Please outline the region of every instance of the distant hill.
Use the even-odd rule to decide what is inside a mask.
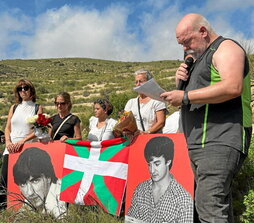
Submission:
[[[83,58],[59,58],[55,59],[44,59],[22,60],[21,59],[0,61],[0,76],[1,80],[0,97],[0,130],[4,128],[9,108],[14,102],[13,90],[17,81],[21,79],[29,79],[35,86],[37,94],[37,103],[43,105],[45,113],[55,114],[54,98],[59,92],[66,91],[71,93],[73,105],[72,112],[78,115],[81,119],[85,134],[87,129],[89,117],[93,114],[92,104],[94,100],[100,97],[106,97],[110,99],[116,109],[113,114],[113,118],[117,118],[118,110],[122,110],[128,99],[137,95],[132,89],[134,85],[134,72],[139,69],[144,68],[150,70],[157,81],[164,89],[169,90],[175,89],[175,83],[174,78],[175,72],[179,65],[182,61],[176,60],[172,60],[145,62],[124,62]],[[252,81],[254,78],[254,55],[249,55],[250,63]],[[253,86],[252,96],[254,100],[254,81],[252,82]],[[170,107],[170,113],[176,108]]]
[[[0,123],[0,129],[4,128],[9,108],[14,102],[13,90],[17,81],[21,79],[28,79],[35,85],[37,96],[37,103],[42,104],[46,113],[55,114],[54,98],[60,91],[67,91],[72,95],[73,107],[72,112],[79,115],[85,128],[88,123],[88,119],[92,113],[92,102],[99,97],[109,97],[116,109],[113,115],[116,118],[118,111],[123,109],[126,102],[129,98],[136,95],[132,90],[134,83],[134,77],[133,73],[140,68],[144,68],[150,70],[160,85],[165,89],[170,90],[175,88],[174,76],[175,72],[181,61],[165,61],[143,62],[122,62],[83,58],[63,58],[59,59],[18,60],[6,60],[0,61],[0,76],[1,80],[0,97],[0,112],[1,116]]]

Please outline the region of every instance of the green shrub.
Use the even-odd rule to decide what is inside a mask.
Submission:
[[[254,221],[254,190],[250,190],[246,196],[244,198],[244,202],[243,202],[246,208],[244,212],[241,217],[241,222],[246,223],[253,223]]]
[[[245,220],[246,216],[250,216],[249,211],[250,213],[251,209],[254,215],[253,203],[251,207],[250,205],[251,205],[249,201],[250,200],[246,201],[246,197],[252,198],[248,196],[252,195],[254,194],[250,191],[254,190],[254,140],[249,148],[249,152],[248,156],[244,162],[242,167],[240,171],[233,182],[233,204],[234,210],[235,222],[241,222],[240,218]],[[248,195],[250,192],[252,194]],[[254,222],[254,221],[250,221],[250,222]]]
[[[133,92],[130,92],[126,93],[122,93],[120,94],[112,93],[109,97],[110,102],[113,104],[114,108],[113,112],[112,117],[117,118],[118,118],[118,113],[124,110],[124,108],[126,104],[129,99],[137,96],[137,94]]]

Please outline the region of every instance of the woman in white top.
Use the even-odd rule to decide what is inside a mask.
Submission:
[[[42,113],[42,107],[35,104],[36,98],[36,94],[35,89],[33,85],[30,81],[21,79],[23,80],[19,80],[14,89],[16,104],[10,107],[6,125],[5,130],[5,137],[6,147],[3,156],[2,174],[0,184],[1,189],[6,190],[7,186],[8,154],[11,153],[19,152],[24,143],[31,142],[35,135],[32,129],[32,124],[27,124],[27,118],[28,118],[37,114]],[[7,207],[4,203],[7,196],[1,195],[0,198],[0,202],[3,208]]]
[[[114,126],[118,122],[114,119],[108,117],[113,111],[113,105],[106,99],[97,99],[94,103],[94,110],[95,116],[92,116],[89,120],[89,127],[90,131],[89,131],[87,139],[90,141],[101,141],[110,139],[114,138],[113,131]]]
[[[138,129],[140,130],[140,134],[144,134],[157,133],[161,132],[163,127],[164,127],[166,116],[166,104],[160,101],[155,100],[143,94],[138,94],[140,95],[136,98],[130,99],[127,103],[124,110],[128,112],[132,111],[136,121]],[[148,70],[147,70],[142,69],[135,72],[135,85],[138,86],[142,85],[144,83],[152,78],[152,76]]]
[[[175,112],[166,118],[166,122],[164,127],[162,131],[164,133],[175,133],[179,132],[179,127],[180,115],[180,111],[175,111]]]

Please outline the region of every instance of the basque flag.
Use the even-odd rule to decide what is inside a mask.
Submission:
[[[128,166],[129,142],[126,138],[115,138],[115,139],[100,141],[89,141],[67,140],[62,181],[61,188],[60,200],[71,203],[83,205],[90,205],[99,204],[106,212],[119,216],[126,184]]]

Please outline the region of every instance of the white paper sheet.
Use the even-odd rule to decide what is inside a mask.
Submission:
[[[167,102],[162,98],[160,96],[165,90],[161,88],[157,82],[152,78],[143,84],[139,86],[133,88],[133,90],[137,92],[145,95],[153,99],[158,100],[163,102]]]

